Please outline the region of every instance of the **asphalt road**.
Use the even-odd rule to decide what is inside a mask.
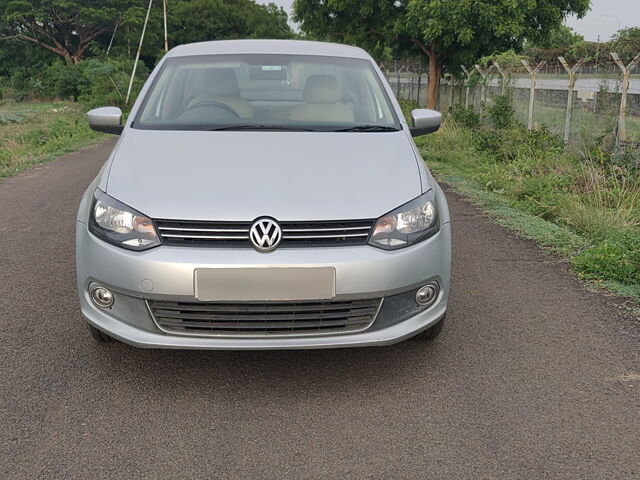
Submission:
[[[45,478],[67,479],[130,478],[391,479],[540,479],[544,478],[621,479],[640,477],[640,334],[639,322],[617,306],[620,301],[587,291],[558,260],[487,220],[461,198],[449,193],[453,217],[455,277],[448,325],[435,343],[409,342],[386,348],[321,351],[254,352],[203,352],[138,350],[122,344],[97,345],[88,334],[78,308],[74,278],[73,232],[77,200],[108,154],[109,142],[0,182],[0,479]]]

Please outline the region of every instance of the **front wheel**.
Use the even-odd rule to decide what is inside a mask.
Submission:
[[[91,335],[94,339],[101,343],[113,342],[115,340],[114,339],[95,327],[87,323],[88,328]]]
[[[411,340],[418,341],[431,341],[439,336],[443,328],[445,322],[446,314],[434,325],[427,329],[414,336]]]

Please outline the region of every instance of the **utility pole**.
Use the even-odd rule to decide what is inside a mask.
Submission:
[[[167,0],[163,0],[163,4],[164,24],[164,42],[165,52],[168,52],[169,48],[168,43],[168,39],[167,18]]]
[[[141,52],[148,22],[153,0],[150,0],[149,3],[141,36],[139,46],[137,51],[132,73],[127,93],[125,104],[128,104],[131,92],[133,85],[135,75],[137,68],[137,66]]]

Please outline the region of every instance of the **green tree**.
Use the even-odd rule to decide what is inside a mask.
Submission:
[[[527,48],[556,49],[568,48],[574,45],[585,41],[584,37],[576,32],[571,28],[565,25],[560,25],[558,28],[551,30],[547,36],[542,38],[537,42],[528,42],[526,46]]]
[[[171,41],[178,44],[212,40],[246,38],[289,38],[293,36],[293,32],[289,26],[286,12],[281,8],[273,4],[265,5],[258,5],[252,0],[181,0],[173,3],[170,14]]]
[[[570,14],[584,15],[589,9],[589,0],[358,0],[294,0],[294,20],[300,23],[303,32],[321,38],[360,45],[379,57],[403,50],[427,56],[429,65],[429,79],[427,89],[427,105],[430,109],[435,107],[438,86],[444,69],[456,67],[462,63],[470,63],[485,55],[510,49],[521,49],[525,39],[537,41],[546,37],[561,25],[565,17]]]
[[[17,39],[37,45],[64,58],[69,64],[76,64],[84,57],[91,43],[102,35],[113,30],[115,26],[127,13],[130,9],[146,4],[145,0],[0,0],[0,23],[5,34],[4,39]]]
[[[621,58],[627,62],[632,60],[637,55],[640,53],[640,27],[633,27],[619,30],[607,44],[608,49],[617,53],[621,56]]]

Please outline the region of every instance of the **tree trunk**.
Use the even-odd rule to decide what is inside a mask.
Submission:
[[[428,81],[426,89],[427,99],[427,103],[426,107],[429,109],[435,109],[436,107],[437,99],[441,77],[442,68],[438,61],[438,58],[434,49],[433,48],[428,56],[429,60]]]

